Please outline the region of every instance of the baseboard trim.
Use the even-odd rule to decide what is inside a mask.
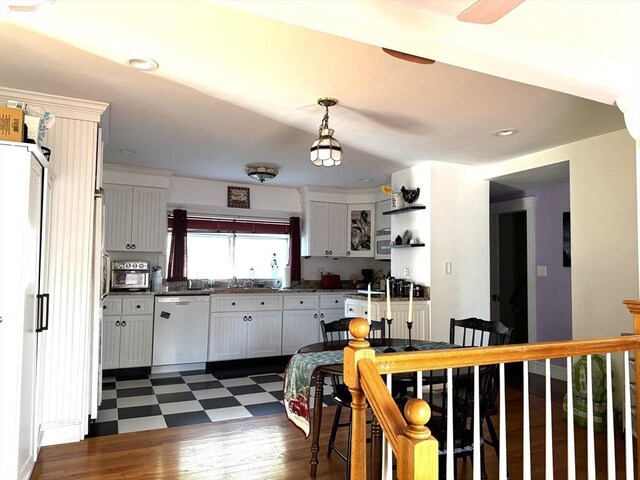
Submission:
[[[63,422],[51,424],[46,424],[41,427],[42,433],[42,441],[41,446],[58,445],[58,444],[71,443],[80,441],[84,438],[82,422],[78,421],[72,422]]]
[[[207,364],[203,363],[191,363],[187,364],[166,365],[158,366],[151,366],[151,373],[160,373],[175,372],[184,371],[201,370],[205,370]]]

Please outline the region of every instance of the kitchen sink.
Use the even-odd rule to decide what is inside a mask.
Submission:
[[[217,287],[212,289],[212,293],[253,293],[268,292],[279,291],[279,288],[269,287]]]

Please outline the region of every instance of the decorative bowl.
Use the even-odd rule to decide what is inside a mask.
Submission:
[[[403,186],[402,185],[401,190],[401,191],[403,198],[406,203],[410,205],[414,203],[419,197],[420,192],[420,188],[412,189],[407,189]]]

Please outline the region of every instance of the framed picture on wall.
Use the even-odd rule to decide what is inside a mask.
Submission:
[[[250,189],[246,187],[228,186],[228,202],[227,206],[231,208],[250,208]]]
[[[570,226],[570,212],[563,212],[563,267],[570,267],[571,263]]]

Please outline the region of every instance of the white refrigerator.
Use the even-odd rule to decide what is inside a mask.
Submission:
[[[47,160],[35,145],[0,141],[0,384],[2,391],[0,398],[0,478],[29,479],[36,460],[41,442],[42,385],[47,331],[49,327],[49,296],[46,291],[47,263],[49,193],[51,185]]]

